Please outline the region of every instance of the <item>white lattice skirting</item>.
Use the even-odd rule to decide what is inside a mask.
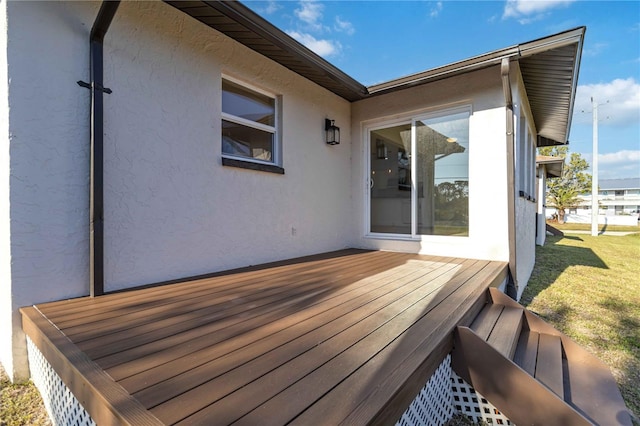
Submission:
[[[396,424],[396,426],[441,425],[449,421],[454,416],[453,396],[450,382],[452,373],[451,364],[451,357],[449,354],[443,361]]]
[[[51,420],[54,425],[67,426],[71,425],[76,426],[96,426],[96,424],[80,403],[64,383],[29,337],[27,337],[27,346],[31,378],[41,394],[45,406]]]
[[[396,426],[439,426],[445,424],[457,413],[466,415],[477,422],[483,421],[491,425],[512,425],[512,423],[463,380],[452,371],[450,354],[443,361],[397,423]],[[31,376],[42,397],[48,413],[54,425],[67,426],[97,426],[94,421],[68,388],[32,341],[27,336],[27,346]]]

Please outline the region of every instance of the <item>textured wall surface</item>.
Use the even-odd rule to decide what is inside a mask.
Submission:
[[[3,131],[3,147],[9,146],[10,158],[9,197],[11,270],[8,284],[3,278],[3,286],[9,286],[12,322],[8,324],[2,321],[2,339],[3,360],[8,359],[16,378],[26,377],[25,341],[20,328],[19,307],[40,302],[86,294],[88,278],[88,172],[89,168],[88,121],[89,92],[77,85],[76,80],[88,80],[88,32],[98,4],[86,3],[29,2],[6,2],[7,52],[9,119],[8,139]]]
[[[106,288],[111,290],[343,248],[351,245],[350,182],[350,104],[340,98],[162,3],[126,2],[121,5],[105,42],[105,84],[115,92],[105,99],[105,220]],[[220,116],[221,106],[220,86],[223,73],[282,97],[282,141],[284,176],[221,166]],[[324,117],[335,119],[343,134],[342,144],[329,147],[324,140]]]
[[[485,70],[358,102],[353,105],[353,123],[364,122],[362,126],[354,127],[353,140],[354,214],[358,223],[359,245],[366,247],[392,250],[417,252],[428,254],[508,261],[508,250],[506,156],[504,99],[502,93],[499,67],[494,67]],[[468,237],[423,236],[421,241],[403,241],[366,237],[366,197],[369,190],[365,159],[366,138],[365,127],[369,124],[405,116],[409,110],[412,114],[428,112],[464,105],[471,106],[469,160],[469,205],[470,227]]]
[[[122,2],[105,40],[105,85],[114,91],[105,97],[105,288],[112,290],[351,246],[350,103],[234,42],[162,2]],[[89,32],[100,4],[95,2],[1,2],[9,26],[7,43],[8,78],[0,74],[0,92],[9,90],[9,106],[0,104],[0,114],[9,115],[10,129],[0,126],[0,206],[10,205],[10,220],[2,220],[0,239],[3,266],[11,261],[11,273],[2,268],[0,295],[7,306],[0,327],[2,362],[19,376],[27,375],[25,340],[20,327],[19,306],[85,295],[89,293],[89,92],[75,82],[89,79]],[[221,166],[220,89],[222,72],[283,97],[283,158],[285,176]],[[328,147],[324,140],[324,118],[333,118],[343,131],[342,145]]]
[[[9,187],[10,165],[9,148],[9,136],[8,121],[9,117],[8,98],[7,53],[7,0],[0,0],[0,361],[11,375],[13,367],[12,347],[11,343],[12,335],[13,314],[11,292],[10,218],[9,213],[10,208]]]

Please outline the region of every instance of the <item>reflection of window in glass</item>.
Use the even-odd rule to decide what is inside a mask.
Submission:
[[[416,130],[418,210],[418,234],[427,235],[448,235],[467,236],[469,231],[469,114],[465,112],[435,118],[416,121]]]
[[[276,102],[275,98],[247,88],[229,80],[223,79],[222,84],[222,154],[230,156],[239,157],[271,163],[275,163],[276,135]]]

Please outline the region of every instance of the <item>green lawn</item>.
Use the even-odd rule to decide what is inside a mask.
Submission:
[[[571,223],[559,224],[554,221],[547,221],[548,224],[554,227],[563,231],[577,230],[586,231],[591,231],[591,224],[583,224]],[[613,231],[632,232],[636,232],[640,233],[640,226],[631,226],[609,225],[600,224],[598,227],[599,231]]]
[[[536,264],[531,278],[521,300],[523,304],[585,347],[609,366],[619,385],[627,405],[634,413],[636,417],[640,416],[640,233],[622,237],[601,235],[597,237],[573,234],[562,237],[548,237],[545,246],[536,248]]]

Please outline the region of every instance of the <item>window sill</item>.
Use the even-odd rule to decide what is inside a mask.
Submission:
[[[273,173],[278,174],[285,174],[284,168],[274,165],[258,163],[254,162],[228,158],[226,157],[222,157],[222,165],[224,166],[233,167],[252,170],[257,171]]]

